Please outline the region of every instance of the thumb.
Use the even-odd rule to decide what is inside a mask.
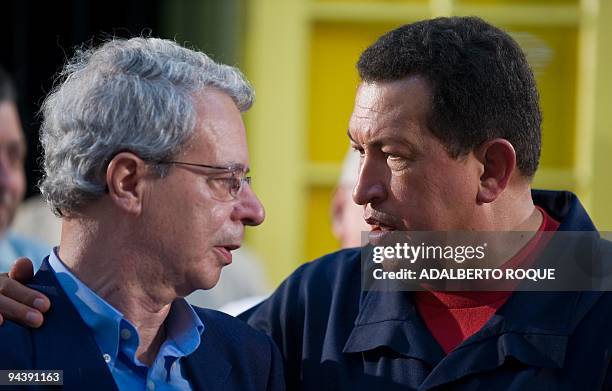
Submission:
[[[33,265],[30,259],[25,257],[19,257],[14,263],[9,272],[9,277],[22,283],[28,283],[32,278],[34,273],[33,269]]]

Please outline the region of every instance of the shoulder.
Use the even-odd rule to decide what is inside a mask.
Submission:
[[[338,251],[324,256],[314,261],[304,264],[288,277],[273,295],[286,295],[289,291],[301,301],[314,303],[324,301],[341,300],[347,295],[352,296],[353,292],[361,290],[361,248],[352,248]]]
[[[262,303],[240,315],[240,319],[248,319],[249,323],[253,324],[253,313],[259,314],[282,311],[286,315],[302,312],[303,308],[316,302],[316,309],[325,308],[317,304],[331,301],[333,297],[338,301],[360,289],[361,283],[361,248],[353,248],[345,249],[326,255],[311,262],[303,264],[284,280],[271,296]]]
[[[609,234],[601,238],[600,238],[598,243],[599,245],[600,254],[607,260],[612,263],[612,259],[608,258],[612,255],[612,240],[611,242],[612,236]]]
[[[263,330],[268,334],[281,346],[279,340],[282,335],[296,335],[301,333],[306,324],[316,324],[323,327],[334,313],[342,313],[348,323],[352,324],[352,317],[356,312],[359,305],[361,286],[361,248],[354,248],[340,251],[326,255],[312,262],[303,265],[291,274],[264,302],[240,315],[240,317],[259,330]]]
[[[283,282],[268,299],[239,316],[249,324],[271,336],[283,354],[288,389],[295,389],[302,372],[303,355],[306,350],[312,353],[322,349],[328,336],[333,335],[332,340],[337,337],[352,327],[359,306],[361,285],[361,252],[359,248],[340,251],[326,255],[312,262],[302,265]]]
[[[33,367],[33,345],[31,329],[17,324],[11,321],[5,320],[0,327],[0,345],[3,353],[0,356],[0,368],[5,369],[28,369]]]
[[[219,311],[193,306],[194,310],[201,320],[205,328],[204,335],[210,333],[217,340],[222,342],[224,349],[231,350],[244,350],[255,351],[262,353],[270,354],[271,348],[271,340],[263,333],[254,329],[243,321],[237,318]]]
[[[204,325],[203,339],[199,349],[204,355],[217,361],[226,361],[232,365],[232,380],[235,384],[234,388],[227,385],[226,389],[242,389],[246,383],[251,385],[253,389],[284,390],[284,385],[282,359],[279,349],[269,336],[254,329],[241,320],[232,316],[215,310],[193,307],[196,313],[200,318]]]
[[[285,283],[298,282],[307,285],[315,284],[322,288],[326,286],[330,288],[338,284],[354,280],[354,277],[359,277],[360,270],[361,248],[353,248],[340,250],[336,252],[328,254],[313,261],[303,264],[286,279]]]

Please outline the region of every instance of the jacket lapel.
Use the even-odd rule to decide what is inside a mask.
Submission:
[[[41,267],[30,284],[31,287],[47,295],[51,302],[51,308],[45,315],[45,323],[39,329],[32,331],[36,368],[59,369],[64,370],[64,390],[117,390],[114,380],[90,331],[84,323],[60,286],[49,266],[48,259],[45,259]]]
[[[201,390],[212,391],[225,389],[224,385],[231,371],[232,366],[226,359],[224,353],[225,349],[219,343],[220,339],[214,335],[214,324],[206,319],[201,319],[205,326],[202,336],[202,341],[196,351],[190,355],[186,357],[184,362],[186,365],[190,381],[195,390]]]

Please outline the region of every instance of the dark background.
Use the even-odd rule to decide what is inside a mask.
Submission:
[[[24,130],[28,143],[28,154],[26,162],[26,170],[28,177],[27,197],[39,192],[34,187],[40,176],[40,168],[37,162],[41,152],[38,140],[38,132],[40,121],[37,113],[46,94],[51,89],[54,76],[67,58],[72,55],[75,47],[93,39],[94,43],[110,35],[121,37],[128,37],[149,32],[155,34],[160,24],[158,20],[159,0],[108,0],[103,2],[82,0],[62,1],[42,1],[16,0],[3,2],[3,21],[0,25],[0,63],[13,77],[18,95],[18,104]]]

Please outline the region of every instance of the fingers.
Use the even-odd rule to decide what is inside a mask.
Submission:
[[[0,277],[0,313],[3,319],[7,319],[26,326],[33,327],[40,327],[43,322],[43,316],[41,312],[46,312],[50,307],[49,299],[40,293],[27,287],[3,274]]]
[[[22,283],[28,283],[32,278],[34,273],[33,266],[31,260],[25,257],[19,257],[14,263],[9,272],[9,277]]]

